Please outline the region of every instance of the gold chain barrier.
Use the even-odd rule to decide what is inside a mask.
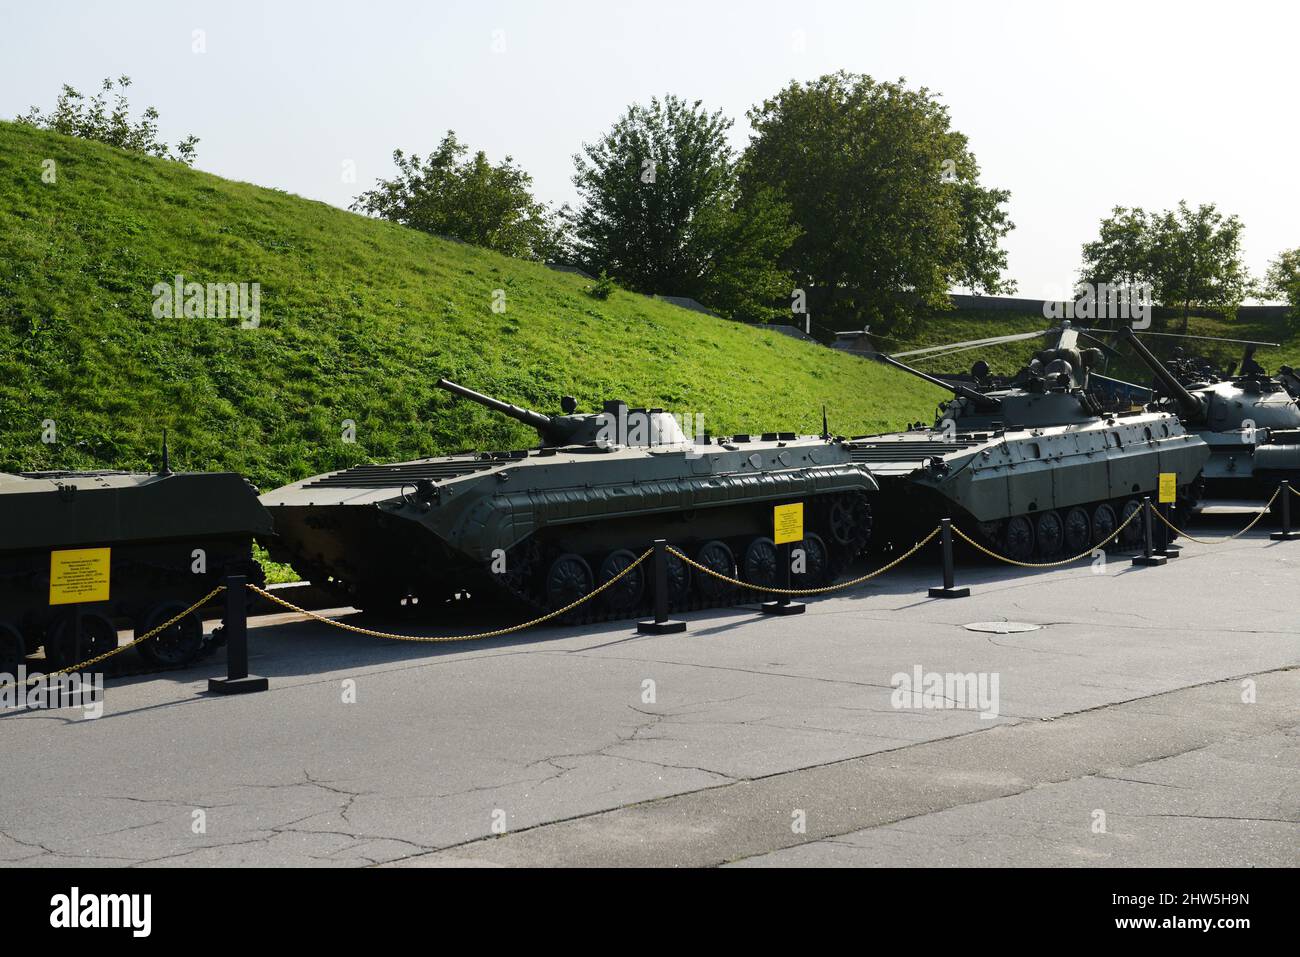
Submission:
[[[1174,526],[1158,509],[1152,508],[1153,513],[1167,526],[1177,534],[1199,544],[1212,545],[1222,544],[1235,539],[1249,531],[1268,513],[1281,491],[1280,485],[1250,523],[1236,533],[1220,539],[1208,540],[1197,538]]]
[[[666,550],[690,566],[728,583],[746,589],[784,595],[811,595],[824,594],[859,585],[892,569],[913,555],[931,541],[940,533],[941,527],[937,527],[903,554],[889,563],[867,574],[851,580],[827,586],[802,589],[789,589],[749,583],[723,574],[690,558],[672,546],[668,546]]]
[[[255,585],[247,584],[248,588],[264,598],[289,610],[306,616],[314,620],[348,631],[370,637],[393,640],[423,643],[437,643],[478,640],[496,637],[527,629],[563,615],[594,598],[623,578],[654,552],[652,548],[645,551],[624,569],[597,588],[564,607],[523,623],[508,627],[485,632],[454,636],[417,636],[383,632],[354,625],[323,616],[295,605]]]
[[[190,614],[198,610],[226,588],[224,584],[218,586],[197,602],[168,620],[128,643],[80,663],[42,674],[30,675],[26,680],[25,684],[57,675],[84,670],[153,638]]]
[[[1125,527],[1141,514],[1142,509],[1139,507],[1120,523],[1113,532],[1101,541],[1075,556],[1053,562],[1041,563],[1022,562],[999,554],[987,548],[970,537],[959,527],[953,525],[953,531],[971,546],[990,557],[1015,566],[1029,568],[1054,568],[1070,564],[1092,554],[1096,549],[1104,547],[1121,534]]]

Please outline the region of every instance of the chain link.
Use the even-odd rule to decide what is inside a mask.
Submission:
[[[1155,515],[1167,526],[1177,534],[1199,544],[1210,545],[1222,544],[1235,539],[1249,531],[1266,515],[1282,490],[1280,484],[1270,498],[1251,522],[1239,531],[1227,537],[1213,540],[1208,540],[1197,538],[1176,527],[1157,509],[1152,509]]]
[[[350,624],[323,616],[290,603],[257,586],[249,584],[248,588],[265,598],[287,609],[306,616],[314,620],[348,631],[370,637],[392,640],[422,643],[439,643],[488,639],[523,630],[561,616],[597,596],[623,578],[654,552],[652,548],[646,550],[623,570],[603,584],[570,604],[542,616],[520,624],[492,631],[456,636],[417,636],[383,632]]]
[[[422,643],[440,643],[488,639],[524,630],[562,616],[602,593],[643,563],[654,552],[651,547],[608,581],[566,606],[523,623],[495,630],[458,636],[420,636],[391,633],[361,627],[326,617],[293,604],[252,583],[245,586],[269,601],[297,614],[351,632],[375,638]],[[754,584],[723,574],[696,561],[672,546],[667,546],[665,550],[693,568],[734,586],[755,591],[794,596],[826,594],[857,586],[893,569],[931,542],[942,530],[937,526],[907,551],[882,567],[864,575],[844,582],[815,588],[793,589]],[[46,673],[47,677],[86,669],[149,640],[208,603],[225,589],[226,585],[219,585],[197,602],[168,620],[128,643],[85,661]],[[1140,508],[1132,513],[1104,539],[1087,550],[1069,558],[1047,563],[1022,562],[994,552],[966,534],[960,527],[953,525],[952,530],[960,538],[983,554],[1005,563],[1024,568],[1056,568],[1078,561],[1114,540],[1141,512]],[[1225,538],[1214,540],[1199,539],[1178,528],[1152,505],[1153,514],[1177,534],[1199,544],[1214,545],[1233,540],[1249,531],[1266,515],[1281,491],[1280,485],[1253,520],[1241,530]],[[26,678],[27,685],[42,678],[41,674]],[[1300,497],[1300,490],[1291,485],[1290,491]]]
[[[855,579],[827,586],[803,589],[789,589],[753,584],[725,575],[690,558],[672,546],[668,546],[666,550],[690,566],[728,583],[742,588],[776,594],[793,595],[811,595],[824,594],[856,586],[890,570],[910,557],[931,541],[939,534],[941,528],[937,526],[928,535],[913,546],[905,553],[881,568]]]
[[[30,684],[37,680],[75,671],[84,670],[151,639],[206,604],[217,595],[225,590],[225,584],[218,586],[196,603],[170,619],[124,645],[119,646],[107,652],[82,662],[40,675],[29,675],[24,684]]]
[[[1092,554],[1095,550],[1108,544],[1120,534],[1142,511],[1140,507],[1119,524],[1113,532],[1100,542],[1075,556],[1057,561],[1045,563],[1032,563],[1019,561],[999,554],[987,548],[970,537],[960,528],[954,525],[953,530],[956,534],[973,547],[990,557],[1015,566],[1027,568],[1054,568],[1070,564]]]

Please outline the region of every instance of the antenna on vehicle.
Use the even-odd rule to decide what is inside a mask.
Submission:
[[[827,419],[826,407],[823,403],[823,425],[821,438],[824,440],[829,440],[830,436]]]
[[[163,428],[162,453],[162,460],[160,472],[161,475],[169,475],[173,472],[170,467],[168,442],[167,439],[167,429]]]

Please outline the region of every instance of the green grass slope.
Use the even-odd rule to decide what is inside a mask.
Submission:
[[[832,429],[842,434],[879,431],[930,418],[941,392],[900,373],[829,350],[619,291],[603,302],[586,295],[583,279],[271,190],[229,181],[170,163],[8,123],[0,123],[0,470],[104,467],[147,468],[155,464],[162,428],[170,429],[174,468],[238,470],[266,488],[358,462],[389,461],[464,449],[517,447],[536,441],[530,430],[435,389],[440,374],[518,404],[556,412],[561,394],[574,394],[585,410],[607,397],[703,417],[709,431],[819,430],[822,403],[828,405]],[[154,318],[152,286],[179,273],[194,283],[258,282],[261,290],[261,327],[242,330],[237,319]],[[54,420],[57,443],[41,442],[44,420]],[[491,311],[496,289],[505,290],[506,312]],[[41,181],[46,159],[55,161],[56,182]],[[342,441],[346,419],[355,421],[355,444]]]

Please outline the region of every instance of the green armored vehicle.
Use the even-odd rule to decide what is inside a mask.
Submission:
[[[562,608],[624,571],[656,539],[662,538],[709,568],[759,585],[777,582],[777,550],[772,541],[773,504],[805,502],[804,585],[829,581],[864,547],[871,533],[870,495],[878,488],[868,468],[854,461],[842,440],[785,433],[689,438],[675,419],[660,410],[629,409],[623,402],[608,402],[599,414],[575,414],[576,402],[566,396],[563,415],[550,416],[513,406],[441,379],[439,387],[534,427],[542,442],[530,450],[459,454],[388,465],[365,465],[312,478],[263,495],[279,535],[271,553],[355,607],[380,611],[414,603],[430,609],[459,594],[509,596],[537,610]],[[579,619],[625,617],[643,612],[650,604],[651,569],[646,562],[574,613]],[[671,558],[669,570],[671,601],[678,608],[725,604],[739,597],[724,583]]]
[[[1239,374],[1220,376],[1189,363],[1175,360],[1166,365],[1153,355],[1127,326],[1120,331],[1139,359],[1151,369],[1156,379],[1156,406],[1179,414],[1186,425],[1209,445],[1213,453],[1203,472],[1206,496],[1262,500],[1270,498],[1283,478],[1300,488],[1300,407],[1291,392],[1300,382],[1289,367],[1284,367],[1278,378],[1271,377],[1252,360],[1253,349],[1247,351]]]
[[[262,571],[252,557],[252,538],[271,535],[270,515],[257,502],[257,490],[237,473],[172,473],[165,465],[160,473],[82,472],[0,473],[0,672],[14,674],[25,656],[45,646],[47,668],[63,668],[117,647],[119,626],[130,625],[139,635],[177,615],[217,586],[225,574],[242,574],[259,583]],[[201,619],[193,613],[138,648],[147,661],[154,666],[184,665],[196,659],[206,650]]]
[[[940,407],[934,428],[918,426],[901,433],[854,438],[848,443],[854,460],[868,466],[881,484],[881,504],[874,541],[902,546],[943,517],[949,517],[969,535],[1003,555],[1019,561],[1045,561],[1079,553],[1108,538],[1148,495],[1156,501],[1160,473],[1175,473],[1181,507],[1189,507],[1210,449],[1172,414],[1158,411],[1124,412],[1104,411],[1088,392],[1088,375],[1101,353],[1078,347],[1076,331],[1066,324],[1056,331],[1055,345],[1039,352],[1009,387],[986,392],[930,376],[882,354],[879,359],[951,392],[955,397]],[[1120,545],[1135,546],[1143,533],[1136,520],[1121,532]]]

